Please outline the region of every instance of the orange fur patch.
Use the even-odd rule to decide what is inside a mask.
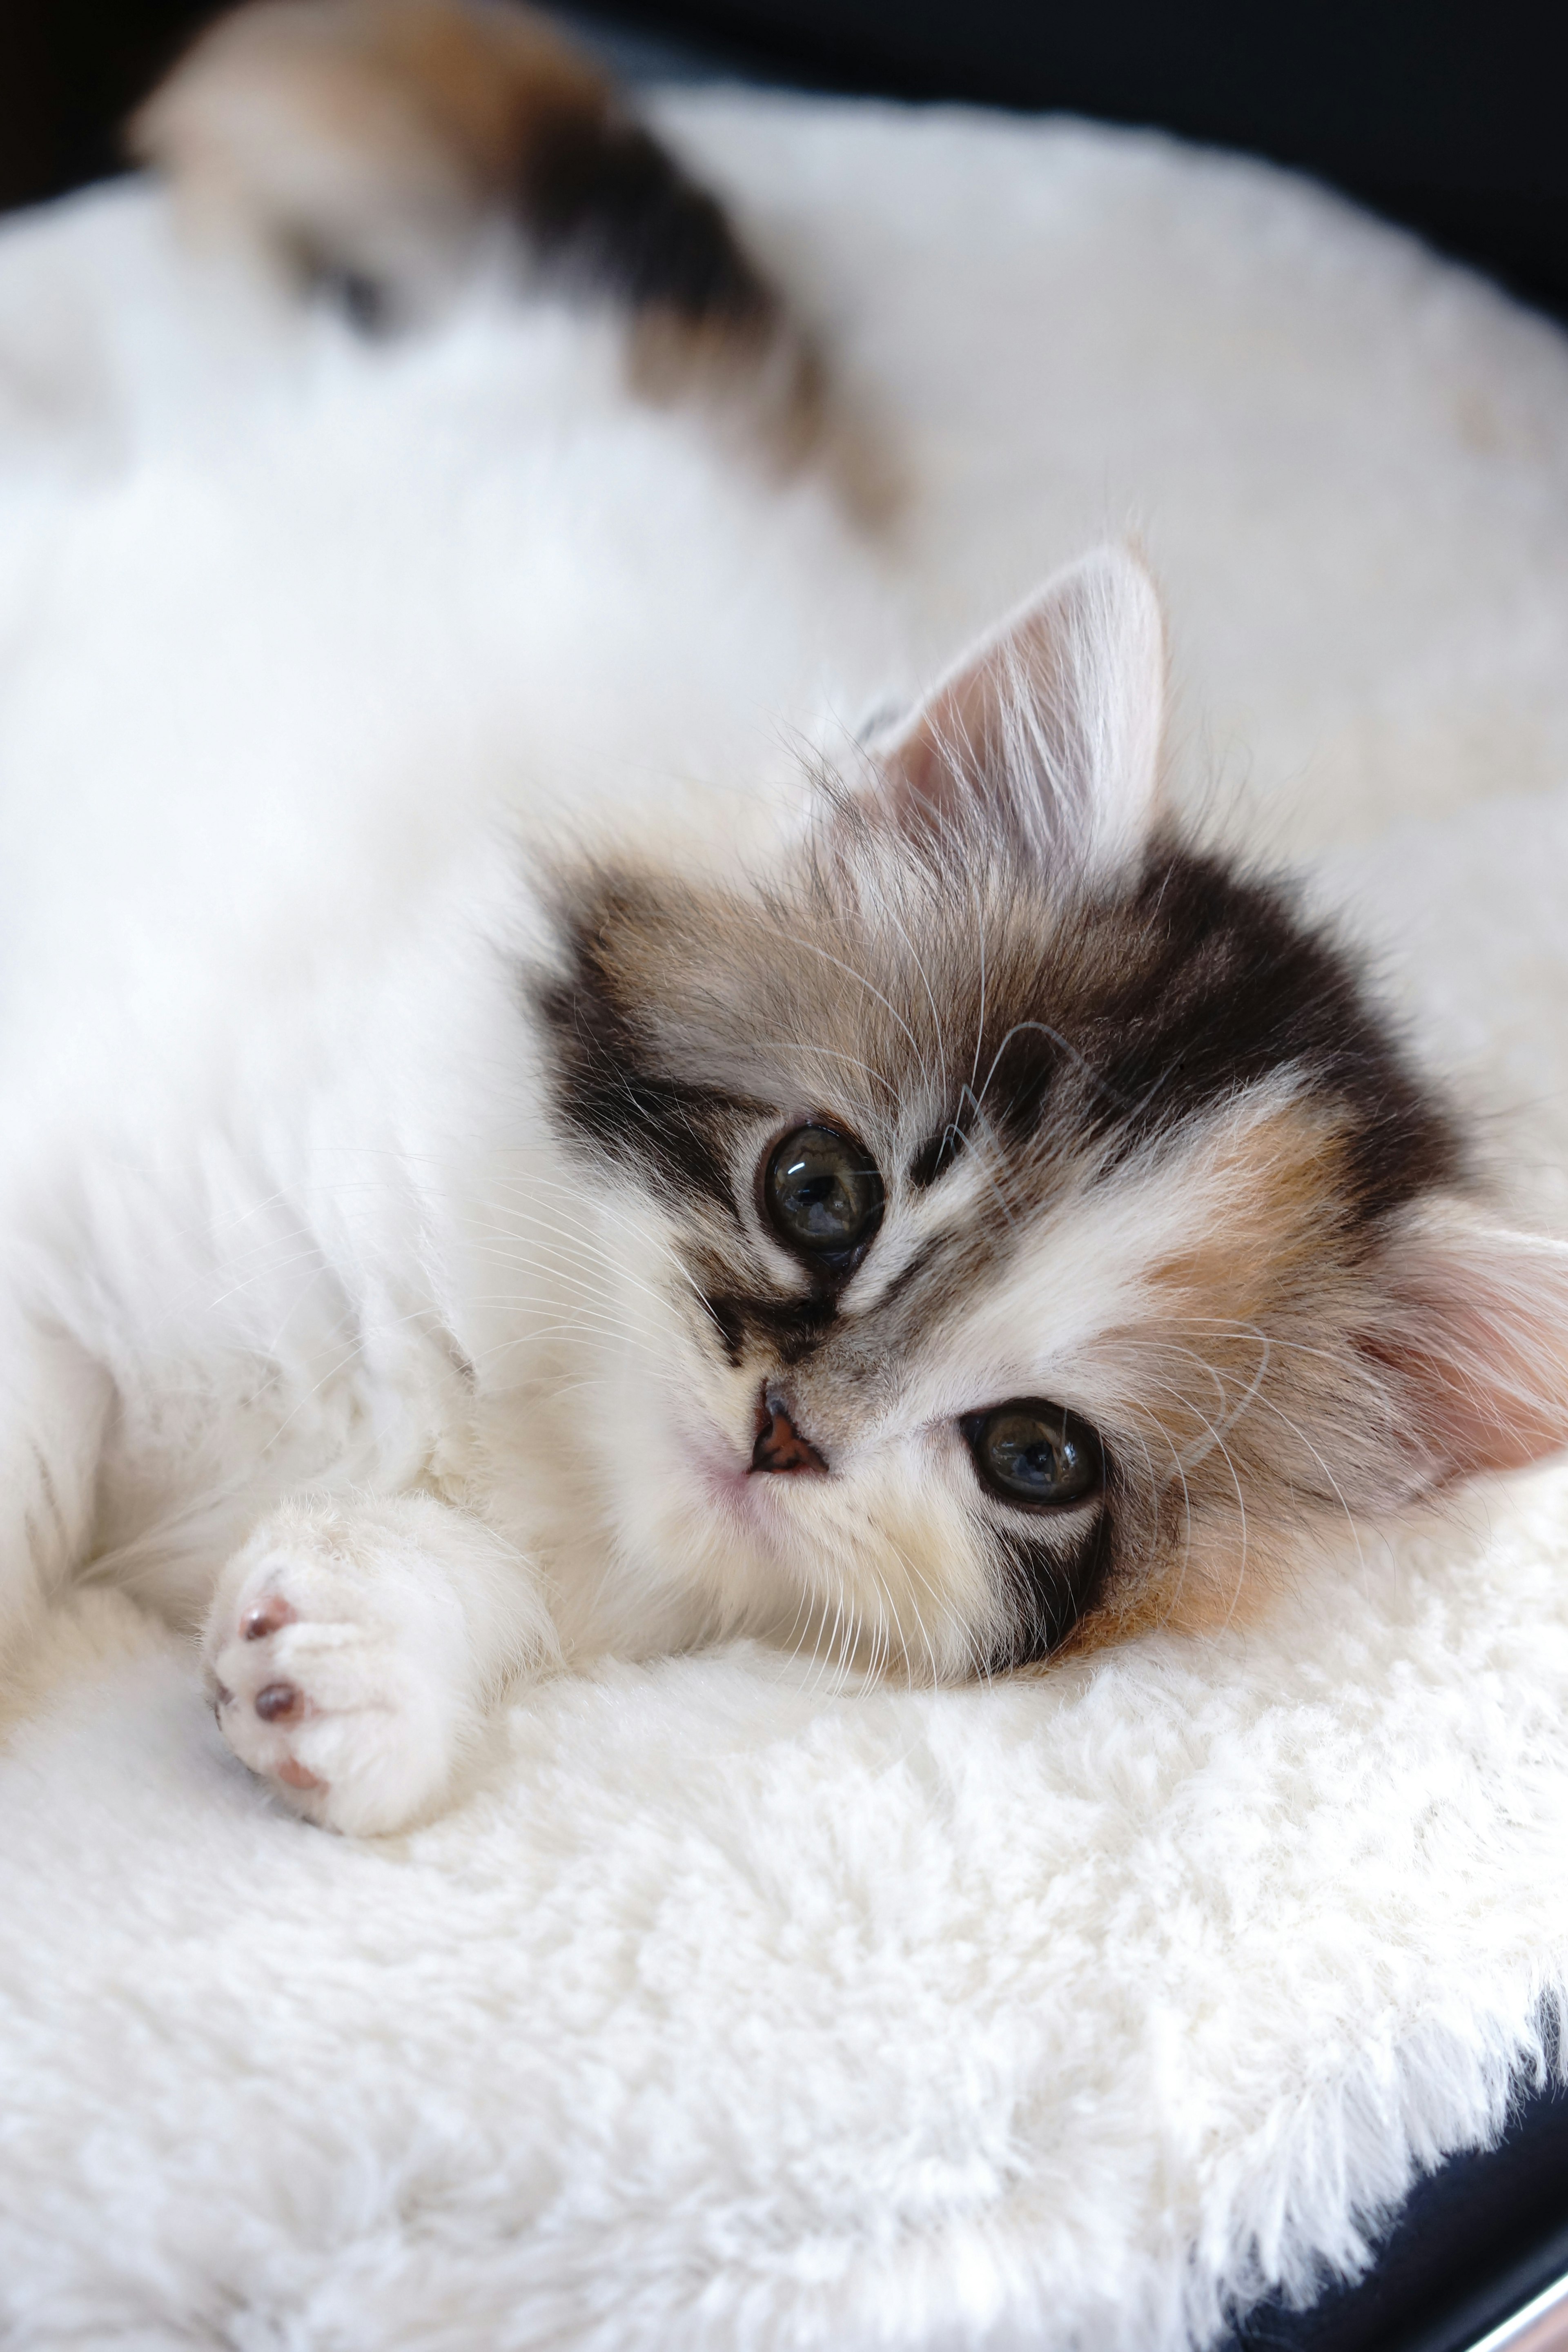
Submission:
[[[546,20],[520,9],[474,8],[458,0],[361,0],[349,7],[357,70],[395,87],[447,150],[461,157],[478,184],[489,194],[506,189],[521,151],[544,120],[567,115],[600,121],[609,105],[609,88],[593,66],[555,34]]]
[[[1290,1100],[1221,1138],[1203,1165],[1201,1182],[1224,1202],[1223,1213],[1200,1239],[1153,1265],[1148,1279],[1172,1315],[1221,1323],[1253,1322],[1277,1306],[1282,1292],[1321,1267],[1326,1223],[1331,1223],[1342,1192],[1344,1139],[1341,1121],[1317,1103]]]

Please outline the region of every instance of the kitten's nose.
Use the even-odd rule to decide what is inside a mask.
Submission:
[[[828,1466],[819,1453],[798,1433],[783,1397],[765,1390],[757,1410],[756,1434],[752,1464],[752,1472],[798,1472],[825,1473]]]

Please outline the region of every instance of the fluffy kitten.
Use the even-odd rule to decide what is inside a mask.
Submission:
[[[393,1831],[441,1804],[491,1696],[510,1678],[614,1650],[640,1655],[744,1629],[926,1678],[988,1674],[1163,1623],[1214,1624],[1336,1517],[1388,1512],[1470,1474],[1524,1465],[1568,1440],[1568,1248],[1493,1228],[1473,1199],[1462,1139],[1336,945],[1281,890],[1183,838],[1159,811],[1164,655],[1156,595],[1132,555],[1102,551],[1046,585],[896,725],[862,745],[822,738],[792,785],[723,771],[704,785],[652,709],[667,667],[744,701],[847,551],[802,490],[768,501],[672,433],[658,453],[682,541],[605,502],[605,452],[552,462],[534,517],[543,639],[573,564],[622,624],[531,683],[532,738],[510,765],[463,746],[411,796],[394,781],[397,743],[311,733],[289,665],[257,653],[295,773],[255,790],[237,703],[227,751],[186,741],[203,709],[171,614],[205,630],[205,683],[313,593],[310,562],[277,555],[257,514],[294,496],[326,567],[343,533],[263,450],[250,475],[151,478],[98,520],[14,648],[0,843],[0,1620],[6,1641],[72,1575],[112,1572],[196,1622],[224,1737],[304,1814],[350,1832]],[[499,10],[287,2],[214,35],[146,121],[221,159],[233,117],[201,113],[201,79],[325,40],[340,72],[388,26],[520,47],[537,37]],[[674,207],[752,281],[717,209],[595,99]],[[98,696],[107,782],[67,751],[75,675]],[[757,662],[731,661],[737,580],[780,583],[746,623]],[[597,701],[625,709],[643,764],[608,754]],[[690,317],[640,245],[633,294]],[[340,267],[343,212],[323,205],[305,241]],[[508,168],[460,215],[476,239]],[[769,337],[795,348],[773,296],[758,294]],[[359,614],[321,619],[346,660]],[[245,183],[264,247],[273,194]],[[166,584],[184,533],[185,603]]]

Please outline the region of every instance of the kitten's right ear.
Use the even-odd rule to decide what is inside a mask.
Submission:
[[[1164,633],[1159,600],[1147,571],[1129,549],[1099,549],[1056,577],[963,658],[898,733],[873,745],[882,804],[902,827],[966,838],[981,826],[1001,832],[1015,846],[1054,866],[1091,874],[1114,872],[1138,856],[1156,814],[1165,689]]]

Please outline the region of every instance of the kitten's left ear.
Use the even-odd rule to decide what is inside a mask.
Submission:
[[[1130,550],[1108,546],[1057,575],[962,659],[897,734],[874,746],[883,805],[904,827],[966,838],[981,828],[1000,832],[1016,845],[1053,866],[1109,874],[1138,856],[1155,815],[1165,692],[1164,632],[1159,602],[1148,572]]]

